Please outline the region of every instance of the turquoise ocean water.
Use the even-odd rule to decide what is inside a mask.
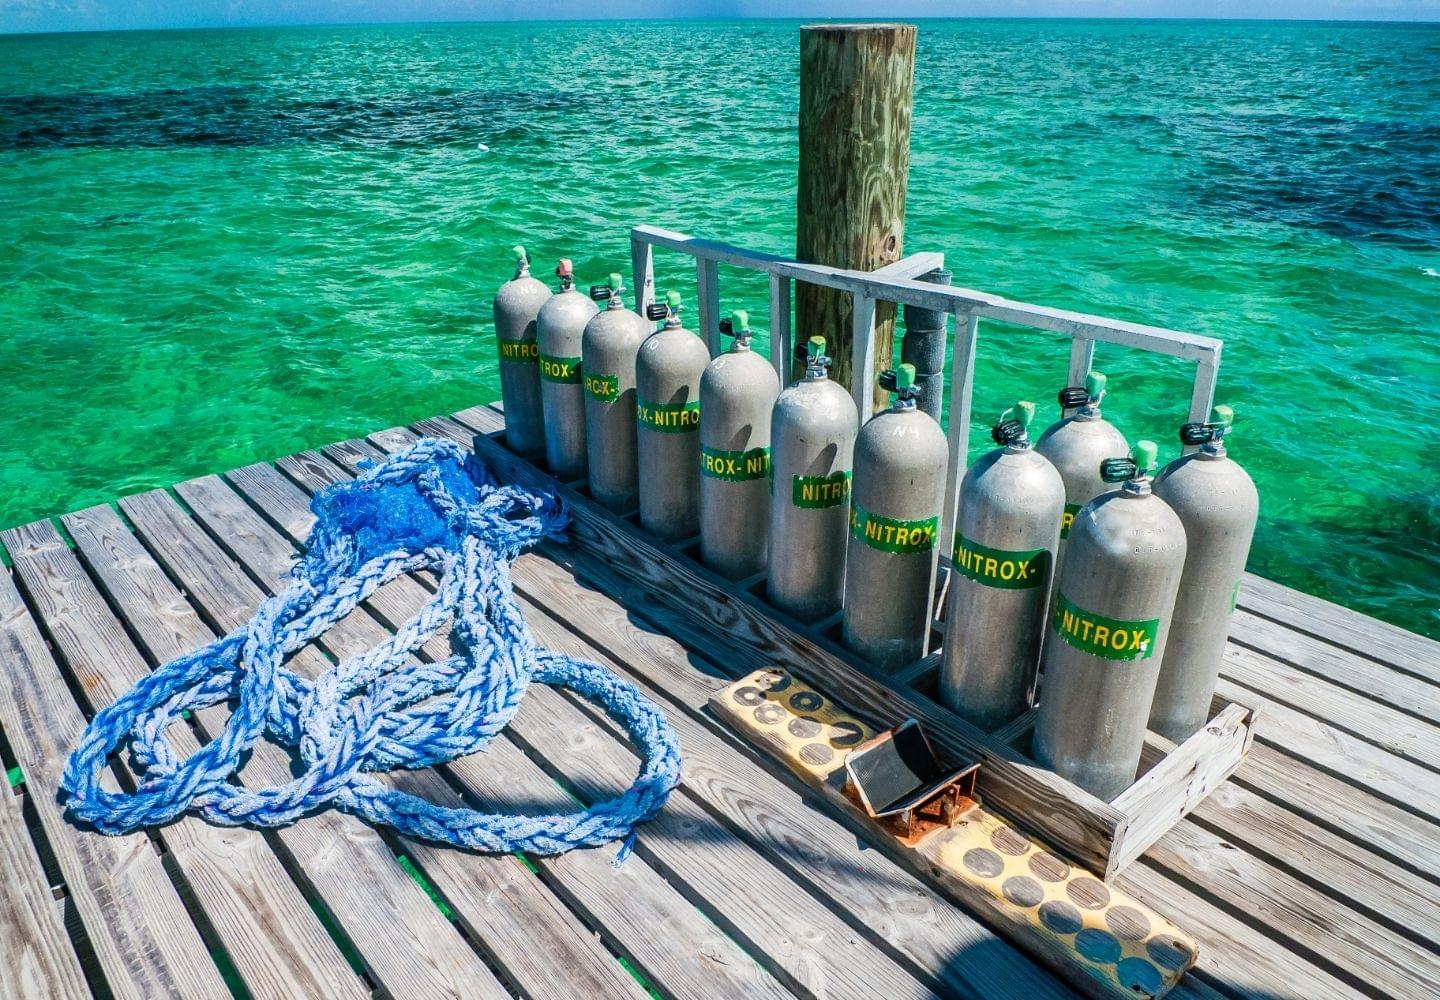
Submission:
[[[10,525],[497,397],[488,296],[509,275],[508,246],[523,241],[540,263],[568,254],[585,284],[627,263],[629,226],[644,221],[773,251],[793,251],[798,26],[795,22],[367,26],[0,38],[0,525]],[[1239,413],[1232,451],[1258,480],[1264,512],[1250,564],[1255,572],[1435,636],[1440,629],[1440,27],[1310,23],[921,21],[906,249],[944,251],[957,283],[1017,298],[1224,337],[1221,395]],[[1066,366],[1059,339],[983,324],[975,403],[984,418],[1019,396],[1041,400],[1047,418]],[[1106,410],[1131,437],[1156,436],[1170,458],[1188,393],[1186,365],[1101,349],[1113,391]],[[764,282],[723,270],[724,305],[764,315]],[[690,292],[694,281],[681,259],[660,257],[659,280]]]

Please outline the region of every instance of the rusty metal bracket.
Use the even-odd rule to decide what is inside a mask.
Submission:
[[[909,846],[915,846],[933,832],[955,826],[979,805],[975,791],[979,762],[974,762],[955,768],[941,763],[918,720],[910,719],[851,750],[845,760],[845,794],[883,828]]]

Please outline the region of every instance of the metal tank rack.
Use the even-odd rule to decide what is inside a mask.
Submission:
[[[976,290],[920,280],[944,266],[943,253],[916,252],[871,273],[814,264],[642,224],[631,229],[634,306],[641,313],[655,298],[654,257],[658,248],[694,258],[698,304],[696,328],[714,353],[720,342],[719,264],[769,275],[770,358],[784,384],[789,382],[794,332],[791,328],[792,282],[804,282],[848,293],[853,304],[851,394],[864,420],[872,413],[875,390],[875,320],[877,303],[888,302],[942,312],[955,318],[955,330],[946,351],[949,383],[948,466],[940,538],[953,537],[960,483],[966,471],[977,336],[981,319],[1070,337],[1067,384],[1081,384],[1092,363],[1097,342],[1195,362],[1187,420],[1203,421],[1211,410],[1222,348],[1220,339],[1016,301]],[[1150,733],[1136,783],[1107,804],[1054,775],[1068,806],[1051,812],[1016,814],[1014,818],[1065,843],[1079,814],[1084,814],[1107,835],[1087,850],[1066,853],[1106,878],[1139,856],[1236,769],[1250,748],[1259,711],[1256,705],[1216,695],[1209,724],[1178,746]],[[940,655],[938,650],[892,674],[884,674],[839,644],[837,615],[810,626],[794,622],[764,602],[764,574],[722,586],[739,591],[815,645],[826,663],[794,664],[795,672],[823,688],[838,659],[886,687],[924,697],[926,726],[960,727],[979,742],[967,747],[986,762],[980,786],[1004,810],[1011,790],[997,787],[994,766],[1001,758],[1035,770],[1027,755],[1036,716],[1033,709],[989,733],[971,727],[935,701]],[[699,559],[694,539],[666,547],[677,555]],[[942,547],[940,582],[949,572],[948,550]],[[932,612],[944,605],[930,594]],[[856,704],[861,713],[876,706]]]

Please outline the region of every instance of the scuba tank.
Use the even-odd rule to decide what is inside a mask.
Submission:
[[[948,462],[947,438],[934,419],[918,407],[914,365],[902,364],[899,369],[881,374],[880,387],[895,394],[890,408],[871,418],[859,432],[854,445],[854,479],[845,570],[842,632],[844,644],[885,671],[895,671],[925,655],[931,618],[930,598],[935,574],[938,530]]]
[[[537,325],[546,462],[551,474],[563,482],[585,476],[587,466],[581,347],[582,333],[590,319],[599,310],[590,299],[573,288],[573,266],[569,259],[561,259],[555,271],[561,282],[560,292],[547,299],[537,314]]]
[[[998,729],[1030,708],[1045,626],[1065,497],[1064,481],[1050,462],[1031,447],[1027,431],[1035,411],[1034,404],[1023,400],[1004,412],[992,430],[992,438],[1000,447],[981,457],[962,480],[956,526],[940,688],[941,700],[963,718],[988,732]]]
[[[622,275],[611,273],[608,285],[591,286],[590,297],[607,305],[586,323],[581,342],[589,494],[606,509],[623,514],[635,509],[638,502],[636,407],[636,351],[652,330],[644,318],[624,307]]]
[[[1153,492],[1149,474],[1155,465],[1156,445],[1140,440],[1129,458],[1108,458],[1101,467],[1104,481],[1123,485],[1083,507],[1073,523],[1068,554],[1059,579],[1057,605],[1044,646],[1039,709],[1033,750],[1036,760],[1107,802],[1125,790],[1135,779],[1186,552],[1185,531],[1177,514]]]
[[[699,472],[700,378],[710,358],[703,340],[680,325],[681,294],[671,290],[665,304],[652,304],[647,311],[648,319],[665,322],[640,345],[636,361],[637,396],[636,405],[640,525],[663,541],[677,541],[696,534],[699,524]]]
[[[769,599],[775,606],[804,622],[816,622],[840,610],[843,596],[846,534],[849,518],[853,449],[858,429],[858,413],[848,391],[826,377],[831,358],[824,355],[825,339],[817,336],[807,341],[805,375],[779,395],[772,413],[772,485],[767,566]]]
[[[532,455],[544,449],[544,423],[542,411],[536,320],[541,307],[551,296],[550,289],[542,282],[530,276],[528,258],[523,246],[515,246],[516,268],[514,277],[499,288],[494,299],[493,316],[498,342],[501,392],[505,415],[505,436],[507,446],[519,455]]]
[[[1065,485],[1066,497],[1056,558],[1055,575],[1057,579],[1063,570],[1064,557],[1073,520],[1080,508],[1111,489],[1099,475],[1100,463],[1109,457],[1128,453],[1128,443],[1116,428],[1101,416],[1100,403],[1105,395],[1106,377],[1100,372],[1092,371],[1087,374],[1084,386],[1065,387],[1059,394],[1062,419],[1047,428],[1035,444],[1035,450],[1055,467]],[[1077,412],[1067,418],[1063,415],[1072,408]]]
[[[1224,441],[1233,421],[1233,410],[1226,406],[1215,406],[1210,423],[1189,423],[1180,428],[1181,444],[1201,446],[1197,452],[1177,459],[1165,467],[1154,480],[1154,492],[1172,507],[1186,530],[1188,549],[1149,721],[1149,728],[1174,742],[1180,743],[1207,723],[1235,604],[1258,515],[1259,497],[1249,474],[1226,455]]]
[[[738,310],[720,324],[721,332],[734,338],[730,350],[710,362],[700,380],[700,527],[702,562],[732,581],[752,575],[764,569],[768,536],[771,412],[780,390],[779,378],[770,362],[751,350],[748,313]]]

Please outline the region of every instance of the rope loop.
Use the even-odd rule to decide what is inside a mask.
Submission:
[[[655,815],[682,776],[679,743],[661,711],[633,685],[598,664],[536,647],[513,596],[509,564],[543,538],[562,539],[569,513],[555,495],[500,485],[481,462],[452,442],[424,438],[348,482],[335,484],[313,498],[316,523],[284,591],[266,600],[244,626],[157,669],[94,717],[68,760],[61,782],[70,818],[113,836],[168,822],[190,811],[215,824],[279,827],[330,806],[411,836],[483,851],[547,854],[623,839],[619,861],[629,852],[635,825]],[[429,767],[480,751],[510,722],[532,682],[571,689],[619,721],[644,755],[635,784],[618,797],[566,815],[511,815],[436,805],[373,777],[378,772]],[[420,569],[438,573],[439,583],[429,600],[379,645],[343,660],[312,680],[286,668],[288,658],[336,624],[388,581]],[[243,758],[263,737],[297,756],[299,775],[282,784],[257,789],[232,783]],[[233,713],[220,733],[188,758],[180,759],[164,734],[183,714],[229,701]],[[107,791],[100,780],[112,756],[128,745],[137,780],[134,790]],[[412,659],[418,648],[447,628],[453,655],[438,663]]]

